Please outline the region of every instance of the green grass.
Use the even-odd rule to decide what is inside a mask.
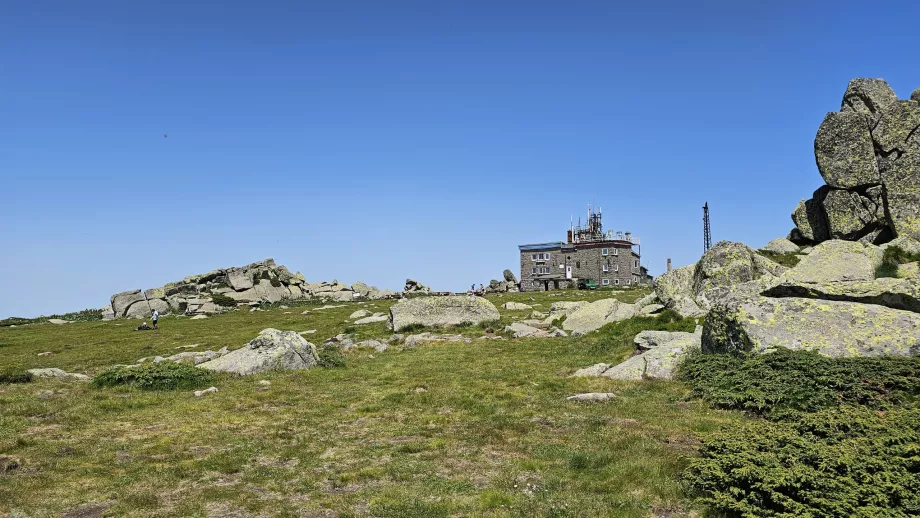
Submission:
[[[908,252],[897,246],[889,246],[884,251],[882,263],[876,269],[876,278],[897,277],[899,265],[920,261],[920,254]]]
[[[434,516],[642,516],[686,514],[692,505],[680,478],[701,437],[745,418],[741,413],[712,409],[706,401],[685,401],[688,388],[684,382],[621,382],[600,378],[568,378],[574,370],[597,362],[618,362],[632,354],[631,327],[578,338],[483,340],[479,325],[444,331],[472,337],[471,343],[432,342],[412,348],[394,346],[382,353],[364,349],[348,351],[345,366],[244,377],[216,376],[218,393],[195,399],[190,390],[150,391],[127,385],[96,389],[90,383],[44,378],[27,384],[0,384],[0,454],[19,458],[22,467],[0,477],[0,515],[55,516],[89,502],[109,502],[108,516],[202,516],[234,513],[273,516],[413,517]],[[0,329],[0,364],[21,368],[54,367],[95,376],[116,364],[133,364],[139,358],[183,351],[241,347],[265,328],[317,332],[304,336],[317,345],[353,324],[346,322],[354,310],[386,311],[392,301],[378,301],[325,310],[307,303],[255,312],[239,310],[201,320],[162,316],[159,332],[131,332],[137,321],[83,322],[60,326],[40,324]],[[496,306],[511,299],[537,305],[545,312],[553,301],[604,298],[593,292],[490,295]],[[602,405],[567,402],[567,395],[592,391],[615,392],[618,398]],[[390,337],[384,322],[353,327],[355,340]],[[647,292],[626,290],[611,294],[635,301]],[[500,309],[502,324],[525,316]]]
[[[96,375],[92,381],[92,386],[98,388],[125,385],[134,386],[143,390],[183,390],[200,388],[211,383],[214,377],[213,373],[197,368],[192,365],[168,362],[148,363],[135,366],[118,366],[107,369]]]

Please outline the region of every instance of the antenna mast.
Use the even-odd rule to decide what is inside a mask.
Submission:
[[[708,202],[705,202],[703,208],[703,215],[704,237],[704,253],[711,248],[710,216],[709,211]]]

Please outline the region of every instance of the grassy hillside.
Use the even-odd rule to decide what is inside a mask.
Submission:
[[[218,376],[214,383],[221,392],[196,399],[190,391],[151,392],[128,388],[93,388],[89,383],[55,380],[0,384],[0,455],[18,459],[19,468],[0,475],[0,515],[58,516],[65,511],[103,509],[112,516],[354,516],[411,517],[464,516],[683,516],[691,509],[680,477],[702,436],[744,419],[739,412],[716,410],[701,401],[684,402],[689,387],[681,382],[622,383],[604,379],[569,379],[573,370],[598,362],[617,362],[631,355],[631,335],[630,325],[586,338],[475,340],[470,343],[436,343],[378,353],[359,350],[348,353],[346,367],[243,377]],[[141,357],[242,345],[266,327],[297,331],[318,330],[307,338],[316,344],[349,328],[360,337],[389,337],[383,323],[353,327],[346,319],[356,308],[385,311],[390,301],[316,311],[316,305],[255,312],[235,312],[202,320],[164,316],[160,332],[132,332],[137,321],[83,322],[59,326],[46,324],[0,328],[0,367],[9,368],[55,367],[93,375],[116,363],[133,363]],[[509,300],[541,304],[535,309],[547,311],[552,301],[616,296],[630,302],[645,293],[639,291],[490,296],[497,305]],[[581,404],[565,401],[568,395],[590,391],[615,392],[618,398],[606,404]],[[456,330],[474,338],[483,335],[482,328],[469,327]],[[500,310],[505,322],[528,314]]]

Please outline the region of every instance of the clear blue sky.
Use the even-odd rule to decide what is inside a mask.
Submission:
[[[6,1],[0,7],[0,243],[0,317],[38,315],[104,306],[113,292],[161,285],[191,274],[272,257],[312,280],[362,281],[397,290],[409,276],[443,290],[459,290],[519,268],[517,244],[563,239],[571,215],[582,215],[589,201],[604,208],[606,229],[630,230],[642,239],[643,262],[657,275],[670,256],[677,266],[695,261],[701,253],[701,204],[710,202],[714,240],[739,240],[758,246],[789,231],[791,209],[821,184],[812,153],[813,136],[826,112],[836,110],[850,77],[885,77],[903,99],[920,85],[917,39],[918,2],[653,2],[402,2]]]

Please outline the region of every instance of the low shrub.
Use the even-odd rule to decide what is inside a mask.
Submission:
[[[333,368],[344,367],[346,364],[346,358],[340,348],[334,344],[325,344],[317,348],[318,360],[318,366],[325,368]]]
[[[17,365],[11,365],[0,368],[0,384],[27,383],[33,381],[33,375],[25,370],[21,365],[15,364]]]
[[[213,373],[204,369],[200,369],[188,364],[182,364],[165,361],[158,363],[147,363],[136,366],[119,366],[108,369],[95,376],[92,381],[93,386],[99,388],[123,385],[134,386],[143,390],[183,390],[199,388],[209,384],[213,381]]]
[[[237,305],[237,301],[225,295],[221,294],[212,294],[211,298],[214,304],[224,307],[234,307]]]
[[[690,490],[713,511],[729,516],[785,517],[914,516],[920,514],[920,411],[914,408],[881,412],[867,408],[846,406],[802,415],[788,422],[748,421],[703,439],[699,458],[691,460],[684,476]]]
[[[691,397],[703,398],[716,408],[742,410],[773,419],[781,419],[794,412],[814,412],[842,404],[861,405],[876,409],[883,409],[916,401],[920,395],[920,357],[830,358],[811,352],[780,349],[770,354],[739,356],[724,354],[698,354],[689,356],[681,366],[680,377],[692,384]]]
[[[795,252],[780,253],[762,249],[755,251],[760,255],[777,263],[783,266],[790,267],[790,268],[796,266],[802,258]]]

